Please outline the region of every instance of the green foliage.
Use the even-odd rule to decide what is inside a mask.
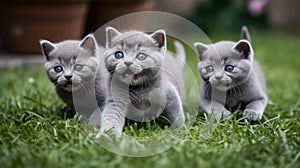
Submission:
[[[261,16],[257,16],[255,17],[250,15],[247,9],[247,1],[233,0],[205,0],[198,4],[195,11],[189,18],[189,19],[207,33],[211,35],[217,32],[228,32],[235,33],[240,31],[240,29],[243,25],[247,25],[248,27],[252,27],[252,26],[257,28],[266,29],[268,25],[266,13]]]
[[[67,119],[69,108],[58,99],[52,86],[41,66],[25,66],[0,72],[0,84],[1,88],[0,95],[0,167],[7,167],[131,167],[242,167],[300,167],[300,123],[300,93],[299,86],[300,82],[299,69],[300,64],[299,57],[296,56],[300,40],[295,37],[287,37],[280,35],[252,32],[256,60],[260,62],[265,72],[270,100],[263,119],[259,122],[253,123],[239,119],[237,111],[233,118],[218,124],[212,129],[210,123],[200,114],[190,130],[179,143],[167,151],[160,154],[148,157],[136,158],[117,155],[106,150],[99,145],[91,134],[78,122],[78,118]],[[135,124],[126,126],[125,131],[128,135],[147,136],[152,129],[140,130]],[[189,64],[194,66],[197,58],[188,57]],[[219,36],[212,41],[220,40],[224,38]],[[196,67],[192,67],[196,75]],[[239,39],[237,37],[224,39]]]

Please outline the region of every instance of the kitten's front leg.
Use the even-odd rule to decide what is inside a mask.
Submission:
[[[131,114],[133,113],[128,113],[127,116],[130,119],[141,122],[148,121],[150,121],[160,116],[163,112],[167,103],[167,100],[165,92],[162,90],[157,88],[152,90],[151,91],[149,94],[150,107],[148,109],[142,110],[141,110],[137,108],[132,104],[129,109],[131,109],[128,111],[134,111],[134,115],[132,117]]]
[[[96,138],[99,138],[103,133],[108,131],[112,131],[112,135],[113,135],[118,138],[120,138],[122,135],[122,131],[124,126],[126,114],[126,111],[127,107],[125,102],[120,100],[119,101],[115,100],[108,100],[107,104],[106,104],[102,114],[101,121],[100,131],[97,135]]]
[[[165,111],[169,120],[170,120],[171,127],[169,128],[178,128],[183,126],[185,122],[185,118],[183,109],[182,102],[181,98],[177,90],[173,87],[172,86],[167,95],[167,103],[165,109]]]
[[[89,117],[89,124],[93,126],[100,126],[101,122],[101,117],[102,113],[100,109],[101,108],[96,108]]]
[[[202,108],[205,112],[211,116],[213,111],[213,114],[217,121],[221,120],[223,116],[223,118],[228,118],[230,116],[231,112],[226,109],[222,104],[214,100],[210,100],[208,99],[202,98],[200,104]]]
[[[262,98],[258,100],[253,101],[247,104],[245,110],[243,112],[243,116],[248,118],[249,119],[254,121],[259,120],[263,117],[262,116],[267,104],[267,98],[263,97],[265,98]]]

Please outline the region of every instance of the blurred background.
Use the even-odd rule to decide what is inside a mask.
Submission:
[[[0,3],[0,59],[3,64],[7,57],[14,57],[11,55],[23,56],[41,53],[38,41],[42,38],[56,42],[67,39],[79,39],[89,33],[96,31],[98,27],[113,19],[126,14],[139,11],[152,10],[163,11],[173,13],[179,15],[188,19],[198,26],[209,36],[219,34],[239,34],[242,25],[247,25],[251,31],[270,32],[278,32],[290,35],[297,35],[300,31],[300,0],[208,0],[112,0],[24,0],[20,1],[8,0],[2,0]]]

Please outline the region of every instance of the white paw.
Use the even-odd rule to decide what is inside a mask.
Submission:
[[[249,119],[254,121],[259,120],[262,118],[262,113],[260,112],[258,112],[254,110],[249,109],[245,109],[243,113],[243,117],[245,117]]]

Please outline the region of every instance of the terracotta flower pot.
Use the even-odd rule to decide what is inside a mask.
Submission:
[[[76,39],[81,38],[83,28],[89,4],[87,0],[77,1],[69,1],[65,0],[61,1],[52,0],[46,0],[40,1],[29,0],[29,2],[0,2],[0,36],[2,37],[3,45],[5,49],[12,52],[31,53],[40,53],[40,47],[38,42],[41,38],[45,38],[55,42],[67,39]]]
[[[87,20],[85,32],[88,33],[96,31],[97,29],[109,21],[121,16],[124,15],[135,12],[152,10],[154,6],[154,0],[100,0],[92,0],[91,3]]]

